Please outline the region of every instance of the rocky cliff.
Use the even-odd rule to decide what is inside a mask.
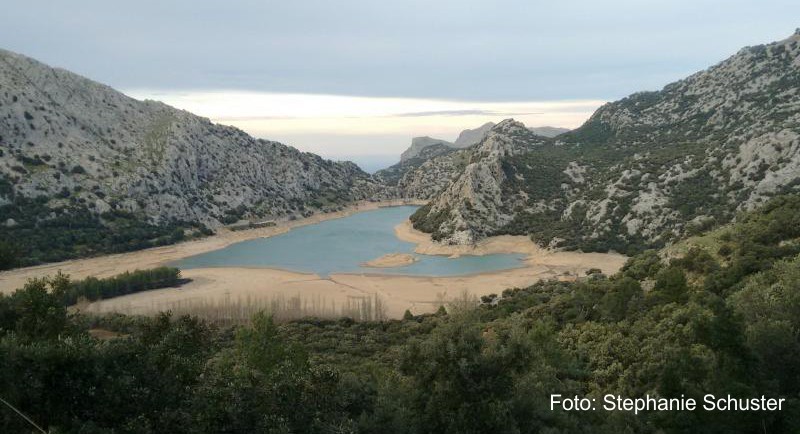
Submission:
[[[548,140],[519,133],[510,121],[496,127],[469,156],[470,164],[424,208],[414,218],[417,227],[448,243],[469,243],[482,236],[502,233],[531,234],[536,240],[549,245],[592,250],[614,249],[628,251],[664,244],[678,236],[731,220],[738,211],[751,208],[773,195],[798,189],[800,178],[800,32],[782,41],[744,49],[721,63],[654,92],[642,92],[601,107],[581,128]]]

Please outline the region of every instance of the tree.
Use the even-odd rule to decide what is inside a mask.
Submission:
[[[18,265],[18,258],[19,254],[18,249],[7,241],[0,240],[0,270],[4,270],[13,268]]]
[[[28,281],[22,289],[16,291],[12,296],[12,302],[18,315],[14,329],[18,335],[27,340],[52,339],[58,337],[65,329],[67,325],[67,314],[66,309],[62,304],[59,296],[55,295],[48,289],[53,289],[54,285],[58,288],[63,284],[60,278],[53,279],[47,278],[35,278]]]
[[[602,313],[605,318],[615,321],[623,320],[627,315],[630,301],[636,296],[642,296],[642,288],[638,281],[628,277],[624,277],[615,281],[613,287],[601,298],[600,308]]]
[[[676,267],[668,267],[660,272],[657,276],[654,290],[663,297],[666,302],[676,302],[680,303],[686,301],[688,297],[688,285],[686,277],[683,271]]]

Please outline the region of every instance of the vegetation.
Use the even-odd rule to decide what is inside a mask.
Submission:
[[[441,226],[443,222],[446,222],[450,215],[451,211],[450,209],[445,209],[434,212],[431,209],[430,203],[419,208],[410,217],[412,224],[415,229],[430,233],[433,240],[441,240],[445,235],[441,230]]]
[[[728,247],[723,254],[708,251],[705,244],[687,247],[685,255],[668,260],[652,249],[636,256],[614,277],[595,273],[577,282],[546,281],[527,288],[510,289],[475,309],[462,302],[434,315],[412,316],[392,322],[308,319],[276,324],[269,316],[257,313],[249,324],[227,327],[186,316],[163,315],[153,318],[119,316],[89,317],[68,314],[63,301],[71,286],[65,276],[33,280],[11,296],[0,297],[0,393],[4,399],[51,432],[434,432],[670,433],[695,432],[797,432],[800,415],[800,318],[800,226],[797,221],[800,196],[787,196],[776,199],[713,235]],[[550,411],[550,393],[601,399],[607,393],[628,396],[692,397],[702,402],[703,395],[786,398],[781,412],[664,411],[660,412]],[[10,409],[0,410],[0,431],[29,432],[32,427]]]
[[[380,321],[386,319],[386,310],[382,298],[376,294],[350,297],[346,300],[338,304],[333,300],[320,295],[312,296],[275,294],[268,296],[248,295],[246,296],[227,296],[216,298],[196,298],[173,301],[155,302],[150,304],[147,311],[168,311],[178,316],[187,315],[224,326],[248,324],[253,316],[259,313],[266,313],[279,323],[311,317],[321,319],[336,319],[344,317],[357,321]],[[120,305],[114,302],[94,307],[93,313],[115,312],[119,310],[131,312],[130,307],[120,300]]]
[[[149,223],[140,216],[116,210],[96,215],[72,192],[65,190],[61,198],[48,198],[43,196],[31,198],[13,194],[13,190],[9,190],[11,202],[0,207],[0,269],[31,265],[110,253],[116,253],[176,243],[186,238],[185,231],[190,230],[194,234],[208,234],[207,228],[180,222]],[[53,208],[49,205],[52,199],[63,202],[59,207]],[[0,197],[4,194],[2,181],[0,183]],[[2,224],[11,219],[14,225]],[[8,252],[14,252],[13,263]]]
[[[73,305],[81,299],[93,301],[154,289],[176,286],[181,283],[180,270],[173,267],[157,267],[157,268],[127,272],[109,278],[101,279],[91,277],[71,283],[63,295],[62,302],[67,305]]]
[[[19,254],[14,246],[6,241],[0,239],[0,270],[10,269],[16,266],[18,262],[18,258]]]

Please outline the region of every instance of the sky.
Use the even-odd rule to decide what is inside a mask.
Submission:
[[[530,126],[578,127],[600,105],[640,90],[653,90],[721,61],[741,48],[786,38],[800,25],[800,3],[796,0],[611,0],[383,1],[369,0],[153,1],[120,2],[93,0],[54,1],[30,0],[4,3],[0,17],[0,46],[105,83],[134,97],[156,99],[247,131],[255,136],[278,141],[334,159],[351,159],[370,170],[393,163],[414,136],[427,135],[453,141],[461,130],[512,117]]]

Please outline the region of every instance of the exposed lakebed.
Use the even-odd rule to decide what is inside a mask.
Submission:
[[[394,274],[424,276],[453,276],[480,273],[522,267],[525,254],[494,254],[479,256],[466,255],[455,258],[433,255],[421,255],[414,253],[415,244],[398,239],[394,232],[394,227],[405,221],[417,208],[413,206],[397,206],[362,212],[349,216],[300,227],[279,235],[240,242],[221,249],[193,256],[172,263],[182,269],[221,267],[242,267],[275,268],[326,276],[333,273],[355,273]],[[364,267],[363,264],[389,254],[414,254],[415,261],[407,265],[385,268]]]

